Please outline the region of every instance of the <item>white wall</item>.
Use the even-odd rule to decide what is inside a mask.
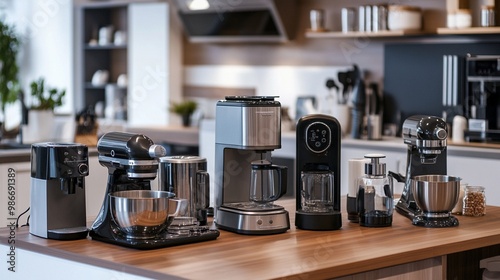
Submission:
[[[10,24],[14,26],[22,41],[21,50],[18,58],[20,69],[19,77],[21,85],[27,95],[29,95],[29,84],[40,77],[45,77],[46,86],[55,87],[59,89],[66,89],[66,95],[63,106],[56,109],[57,113],[73,113],[73,39],[72,35],[73,17],[72,0],[11,0],[3,2],[2,17]],[[12,108],[13,115],[8,113],[11,122],[18,111],[18,108]]]
[[[288,107],[291,116],[295,117],[295,104],[298,96],[325,96],[328,91],[326,87],[326,80],[332,77],[340,87],[337,77],[338,72],[352,69],[352,66],[268,66],[213,65],[203,65],[199,66],[186,66],[184,69],[184,84],[191,86],[224,87],[241,88],[255,88],[258,96],[280,96],[277,100],[281,103],[282,107]],[[214,110],[205,115],[214,116],[215,104],[206,104],[212,108],[205,108],[208,110]]]

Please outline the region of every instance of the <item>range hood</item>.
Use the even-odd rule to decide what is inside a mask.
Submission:
[[[290,41],[295,32],[295,26],[297,21],[297,4],[296,0],[173,0],[187,36],[190,42],[197,43],[208,43],[212,42],[223,43],[248,42],[272,42],[277,43]]]

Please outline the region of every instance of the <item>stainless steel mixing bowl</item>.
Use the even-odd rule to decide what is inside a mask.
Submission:
[[[419,176],[416,176],[411,179],[411,187],[414,198],[417,205],[424,213],[446,213],[451,211],[458,201],[460,190],[460,178],[446,175],[423,175]]]
[[[148,238],[153,238],[162,232],[168,227],[175,217],[179,215],[187,205],[187,201],[182,199],[173,199],[175,195],[174,193],[163,191],[136,190],[114,192],[109,194],[111,216],[121,232],[127,237],[139,239]]]

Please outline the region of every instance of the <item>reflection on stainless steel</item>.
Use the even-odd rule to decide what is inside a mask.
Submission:
[[[137,190],[131,190],[129,191],[120,191],[109,194],[111,215],[112,219],[118,226],[121,231],[129,238],[153,238],[166,229],[176,216],[186,207],[187,200],[172,199],[176,196],[174,193],[159,191]]]

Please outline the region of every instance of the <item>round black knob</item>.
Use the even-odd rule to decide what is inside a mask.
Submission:
[[[87,164],[83,163],[78,166],[78,170],[81,175],[87,175],[89,171],[89,168]]]

